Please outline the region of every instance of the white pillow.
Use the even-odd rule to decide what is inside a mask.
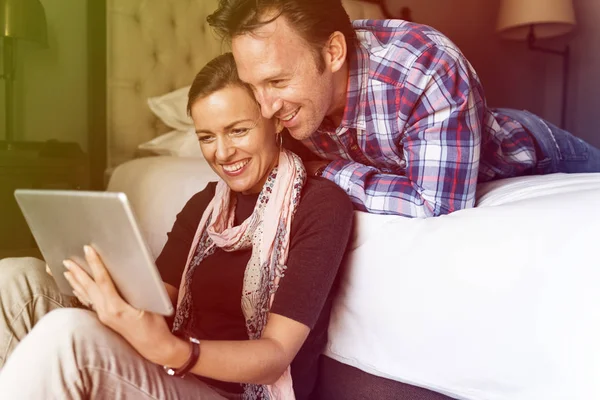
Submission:
[[[180,157],[186,157],[203,158],[203,156],[196,136],[191,129],[187,131],[173,131],[154,138],[147,142],[143,143],[138,146],[138,150],[147,151],[155,155],[164,155]]]
[[[193,122],[187,114],[186,108],[188,99],[188,93],[191,86],[187,86],[161,96],[148,98],[147,102],[152,112],[164,122],[168,126],[178,131],[187,131],[193,127]]]

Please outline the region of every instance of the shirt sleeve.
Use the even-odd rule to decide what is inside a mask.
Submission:
[[[213,197],[214,196],[216,184],[213,182],[208,184],[204,190],[192,196],[181,211],[177,215],[176,220],[171,230],[167,235],[168,239],[160,254],[156,260],[156,264],[163,281],[179,289],[179,287],[191,245],[199,223],[204,211]]]
[[[304,324],[313,330],[332,288],[349,240],[353,222],[353,209],[350,200],[337,186],[320,179],[318,190],[312,190],[302,200],[292,225],[291,240],[287,263],[287,269],[275,297],[271,312],[282,315]]]
[[[483,97],[470,66],[463,57],[453,57],[445,50],[433,46],[422,53],[416,60],[403,84],[396,87],[390,100],[395,101],[398,111],[398,136],[406,162],[406,171],[404,175],[385,173],[376,168],[345,160],[332,161],[325,169],[322,176],[335,182],[347,192],[357,209],[378,214],[393,214],[411,217],[425,217],[436,216],[474,206],[479,162],[480,144],[484,106]]]

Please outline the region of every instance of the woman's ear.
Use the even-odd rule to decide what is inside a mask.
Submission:
[[[326,62],[331,72],[336,72],[340,70],[344,64],[346,60],[347,50],[347,46],[345,36],[340,31],[335,31],[330,37],[328,42],[324,49],[324,54]]]

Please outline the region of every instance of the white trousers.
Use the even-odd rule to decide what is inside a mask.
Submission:
[[[0,356],[7,359],[0,372],[0,399],[15,400],[117,399],[170,399],[221,400],[226,399],[209,386],[191,375],[182,378],[167,376],[162,367],[144,359],[119,335],[102,324],[92,311],[74,308],[61,308],[72,303],[72,298],[60,294],[53,280],[46,275],[44,262],[33,259],[0,259],[0,307],[3,313],[0,323]]]

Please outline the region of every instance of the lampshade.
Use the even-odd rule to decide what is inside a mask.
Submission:
[[[46,19],[44,9],[39,0],[0,0],[0,37],[7,37],[31,40],[40,43],[45,46],[47,45],[47,30]]]
[[[525,40],[527,37],[532,26],[534,30],[534,34],[536,38],[546,38],[563,35],[571,31],[576,23],[572,0],[502,0],[498,19],[497,30],[503,38],[517,40]]]

